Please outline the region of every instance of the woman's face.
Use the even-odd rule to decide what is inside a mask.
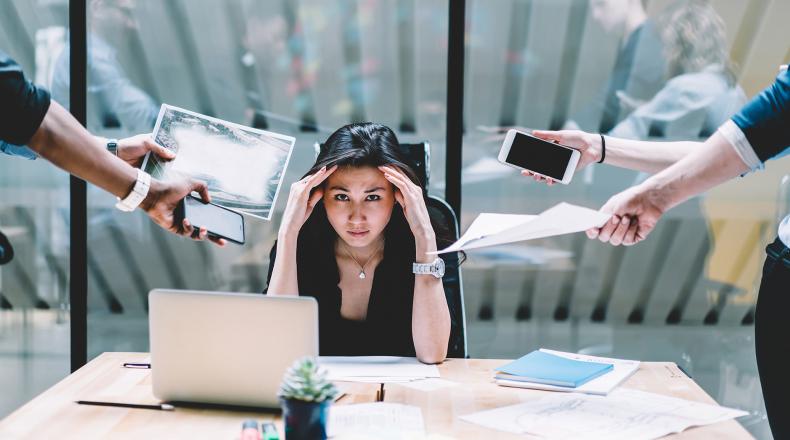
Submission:
[[[325,183],[323,199],[329,221],[341,239],[351,247],[365,247],[371,244],[381,236],[390,219],[395,201],[393,185],[384,178],[383,173],[374,167],[344,167],[340,168],[330,175]]]

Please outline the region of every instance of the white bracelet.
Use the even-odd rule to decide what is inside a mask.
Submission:
[[[122,200],[119,197],[116,206],[119,210],[126,212],[130,212],[137,208],[147,195],[150,189],[151,177],[149,174],[137,168],[137,179],[131,192]]]

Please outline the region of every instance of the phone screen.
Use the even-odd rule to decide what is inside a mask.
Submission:
[[[224,208],[210,204],[204,204],[199,200],[191,196],[187,196],[184,201],[185,205],[185,216],[194,227],[205,227],[209,232],[239,243],[244,243],[244,224],[242,215]]]
[[[506,159],[506,162],[541,174],[562,181],[573,151],[567,148],[517,132],[514,137],[512,144]]]

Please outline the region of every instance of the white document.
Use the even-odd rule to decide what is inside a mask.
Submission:
[[[166,161],[151,153],[147,154],[141,168],[153,177],[162,180],[172,180],[183,175],[206,182],[213,203],[266,220],[270,220],[295,142],[293,137],[243,126],[162,103],[152,136],[156,142],[178,155],[171,161]]]
[[[653,439],[680,432],[690,427],[708,425],[749,414],[743,411],[630,389],[617,389],[605,397],[574,393],[554,394],[527,402],[464,416],[460,419],[494,429],[519,434],[530,434],[555,439],[589,439],[624,440]]]
[[[424,423],[420,407],[393,403],[377,402],[372,403],[345,405],[334,405],[330,407],[329,419],[327,429],[328,436],[332,438],[362,438],[397,439],[424,435]]]
[[[380,356],[338,357],[324,357],[318,357],[320,365],[328,371],[328,379],[334,381],[372,382],[378,383],[393,382],[403,382],[420,379],[440,377],[439,371],[436,365],[429,365],[419,362],[416,358],[406,357]]]
[[[638,370],[640,362],[632,360],[623,360],[611,358],[591,356],[545,349],[541,348],[540,351],[578,361],[606,363],[614,365],[612,370],[575,388],[520,381],[497,379],[497,384],[504,386],[534,389],[553,391],[576,392],[599,395],[606,395],[608,394]]]
[[[399,384],[402,386],[421,391],[430,392],[446,388],[454,387],[460,385],[458,382],[451,381],[439,378],[426,378],[428,379],[423,379],[406,382]]]
[[[560,203],[538,215],[495,214],[485,213],[479,215],[461,238],[450,247],[433,253],[438,254],[472,249],[546,237],[578,232],[603,225],[611,216],[595,210],[566,203]]]

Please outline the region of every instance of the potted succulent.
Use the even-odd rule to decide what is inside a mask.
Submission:
[[[285,428],[285,436],[287,440],[312,440],[319,439],[323,440],[327,438],[326,429],[329,407],[337,394],[337,390],[333,383],[327,379],[326,371],[320,369],[316,358],[306,357],[298,360],[289,368],[284,377],[278,394],[283,412],[283,417]]]

